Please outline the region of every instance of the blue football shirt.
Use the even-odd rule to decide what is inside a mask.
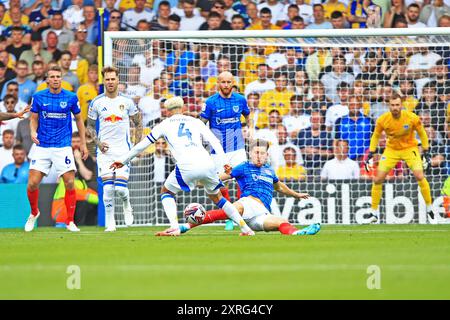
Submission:
[[[78,99],[75,93],[62,89],[60,93],[56,94],[51,93],[49,89],[45,89],[34,94],[32,99],[31,112],[38,114],[39,118],[37,131],[38,139],[41,147],[54,147],[59,148],[71,146],[72,130],[72,123],[71,112],[75,115],[80,113],[80,109]]]
[[[209,121],[210,128],[221,143],[225,153],[243,149],[245,146],[240,119],[241,115],[248,116],[250,113],[245,97],[237,93],[233,92],[230,98],[224,98],[218,93],[211,96],[206,101],[200,116]]]
[[[246,161],[233,168],[231,173],[231,177],[235,178],[237,181],[242,193],[241,197],[250,196],[256,197],[262,201],[266,208],[270,211],[270,206],[273,196],[274,184],[278,182],[279,180],[274,171],[268,164],[258,167],[250,162]]]

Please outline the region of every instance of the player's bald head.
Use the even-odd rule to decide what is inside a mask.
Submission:
[[[225,71],[221,73],[220,73],[218,77],[218,79],[219,81],[224,80],[230,80],[230,82],[233,78],[233,76],[230,71]]]

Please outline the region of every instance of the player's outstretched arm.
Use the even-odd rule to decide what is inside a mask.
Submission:
[[[78,129],[78,130],[81,142],[80,149],[81,155],[83,160],[86,160],[89,154],[86,143],[86,132],[83,120],[81,114],[82,113],[79,113],[75,115],[76,124]]]
[[[110,169],[117,169],[122,167],[127,164],[135,157],[149,147],[153,142],[152,142],[150,137],[146,136],[145,138],[128,151],[128,153],[124,155],[121,159],[116,160],[110,167]]]
[[[21,111],[17,113],[10,113],[0,112],[0,121],[14,119],[14,118],[18,118],[23,119],[25,114],[30,111],[30,106],[28,106]]]
[[[290,196],[299,199],[307,199],[311,196],[307,193],[299,193],[289,188],[287,185],[280,181],[276,182],[278,183],[274,183],[274,190],[287,196]]]

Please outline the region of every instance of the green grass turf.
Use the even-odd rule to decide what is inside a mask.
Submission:
[[[384,225],[362,226],[325,226],[318,235],[307,237],[283,236],[277,233],[258,233],[256,237],[238,237],[238,231],[227,232],[221,227],[208,227],[198,228],[183,236],[170,238],[153,237],[154,231],[164,229],[149,227],[120,229],[115,233],[106,235],[101,228],[83,227],[80,234],[72,234],[64,230],[52,228],[40,228],[27,235],[21,230],[0,230],[0,299],[169,299],[418,299],[450,299],[450,225]],[[65,283],[70,275],[66,273],[68,265],[78,265],[81,269],[81,290],[68,290]],[[381,270],[381,290],[371,290],[367,289],[368,265],[378,265]]]

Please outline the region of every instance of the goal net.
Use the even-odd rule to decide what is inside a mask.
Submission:
[[[271,212],[287,218],[294,223],[306,224],[318,221],[331,224],[365,223],[370,208],[372,180],[386,142],[386,136],[381,137],[377,154],[368,171],[364,168],[375,120],[388,110],[388,99],[395,91],[401,96],[403,108],[419,115],[430,140],[432,167],[426,175],[430,183],[435,211],[444,217],[443,199],[440,190],[448,174],[449,164],[448,126],[450,87],[448,66],[450,55],[450,32],[445,29],[431,28],[420,30],[403,29],[339,30],[303,30],[255,32],[218,32],[198,33],[170,32],[107,32],[105,38],[105,65],[117,66],[120,71],[120,90],[135,100],[141,110],[146,134],[167,115],[162,102],[173,95],[184,97],[186,114],[198,117],[207,98],[217,92],[217,75],[224,70],[233,73],[235,90],[247,98],[253,127],[243,126],[243,132],[248,144],[249,131],[256,137],[270,141],[270,162],[281,180],[295,190],[311,193],[312,198],[301,201],[275,194]],[[159,197],[162,183],[175,166],[163,139],[133,161],[129,185],[136,225],[158,225],[167,223]],[[425,205],[414,177],[404,162],[399,162],[388,174],[380,207],[381,223],[427,223]],[[214,207],[201,187],[190,193],[176,194],[180,219],[185,205],[198,201],[208,210]],[[236,182],[229,182],[231,201],[236,200]],[[117,211],[116,220],[123,225],[123,215]]]

